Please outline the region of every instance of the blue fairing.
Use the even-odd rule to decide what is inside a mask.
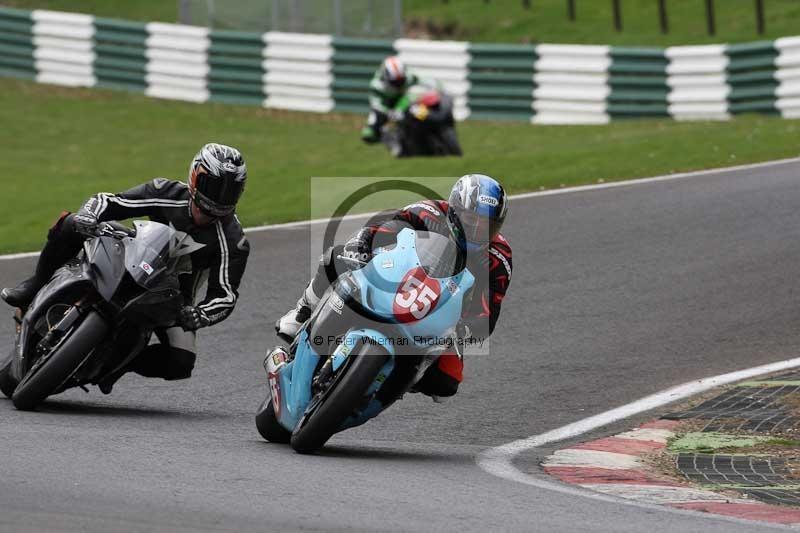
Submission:
[[[379,250],[369,264],[351,274],[360,292],[359,302],[376,316],[391,322],[409,344],[431,349],[431,343],[451,335],[461,316],[464,296],[475,282],[472,275],[466,268],[454,276],[439,278],[428,278],[427,283],[438,283],[438,297],[428,313],[420,319],[400,322],[396,319],[395,307],[400,296],[401,285],[410,273],[422,265],[418,252],[417,235],[412,229],[404,229],[397,235],[397,246]],[[311,399],[311,383],[321,358],[309,340],[307,329],[300,333],[293,360],[279,370],[280,406],[278,410],[278,421],[291,432],[302,417]],[[340,369],[360,339],[367,337],[374,343],[384,347],[391,356],[367,391],[364,397],[373,397],[394,369],[397,339],[390,339],[383,333],[374,329],[357,329],[360,324],[353,324],[344,336],[344,340],[330,355],[334,372]],[[349,417],[341,429],[358,425],[377,415],[384,408],[373,398],[358,416]]]

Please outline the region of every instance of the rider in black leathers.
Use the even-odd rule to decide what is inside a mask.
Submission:
[[[180,277],[185,304],[178,318],[176,327],[155,331],[160,343],[148,346],[132,363],[128,369],[147,377],[160,377],[167,380],[184,379],[190,377],[196,358],[196,330],[219,323],[228,317],[236,306],[239,285],[245,270],[250,247],[235,213],[235,207],[244,189],[247,173],[244,161],[239,150],[210,142],[200,150],[191,163],[188,184],[163,178],[158,178],[118,194],[100,193],[93,196],[75,213],[63,212],[50,230],[33,276],[16,287],[3,289],[0,295],[9,305],[25,309],[57,269],[79,252],[87,236],[92,235],[99,222],[146,217],[191,235],[196,242],[205,246],[191,254],[192,274]],[[109,393],[120,374],[99,385],[103,393]],[[206,297],[195,305],[197,291],[207,279]]]

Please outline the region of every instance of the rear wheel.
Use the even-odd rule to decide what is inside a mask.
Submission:
[[[0,368],[0,390],[7,398],[11,398],[17,385],[16,380],[10,375],[10,371],[12,362],[12,357],[9,357],[7,361]]]
[[[307,413],[295,429],[291,437],[291,447],[299,453],[313,453],[324,445],[350,415],[354,414],[364,398],[365,392],[373,382],[378,373],[390,357],[388,352],[380,346],[374,346],[367,343],[362,343],[359,351],[353,355],[331,385],[329,389],[325,391],[316,408]]]
[[[53,351],[43,356],[47,358],[44,362],[33,367],[17,386],[12,396],[12,400],[16,408],[20,410],[33,410],[63,385],[66,380],[70,378],[90,353],[103,339],[106,335],[108,328],[103,318],[94,311],[90,311],[83,319],[58,345]]]
[[[444,128],[440,131],[439,136],[445,155],[449,155],[462,156],[462,150],[459,143],[454,126]]]
[[[271,394],[268,394],[266,399],[256,414],[256,427],[263,438],[270,442],[285,444],[290,442],[291,437],[291,433],[282,426],[277,420],[272,401]]]

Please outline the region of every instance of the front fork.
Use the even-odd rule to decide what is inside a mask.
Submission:
[[[267,375],[269,391],[272,401],[276,419],[280,419],[282,407],[282,403],[280,381],[280,369],[288,363],[289,359],[289,355],[282,346],[277,346],[272,351],[267,353],[263,365]]]

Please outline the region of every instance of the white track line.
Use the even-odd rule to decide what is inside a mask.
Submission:
[[[497,477],[553,491],[601,500],[638,506],[650,507],[650,505],[599,494],[559,484],[524,473],[513,465],[514,458],[523,452],[580,435],[609,424],[704,392],[714,388],[760,375],[800,367],[800,357],[763,365],[694,381],[673,387],[636,401],[541,434],[512,442],[486,450],[477,456],[477,463],[480,468]],[[674,509],[661,506],[654,506],[659,509],[672,512]]]
[[[800,158],[788,158],[779,160],[721,168],[672,174],[654,177],[617,181],[580,186],[569,187],[511,195],[512,200],[573,193],[628,186],[703,176],[724,173],[770,167],[794,163],[800,163]],[[271,224],[245,228],[245,233],[255,233],[264,231],[299,228],[312,225],[326,223],[331,220],[326,218],[283,223]],[[4,255],[0,255],[0,261],[37,257],[40,252],[27,252]],[[375,215],[375,211],[368,213],[348,215],[342,218],[343,221],[362,219]]]

